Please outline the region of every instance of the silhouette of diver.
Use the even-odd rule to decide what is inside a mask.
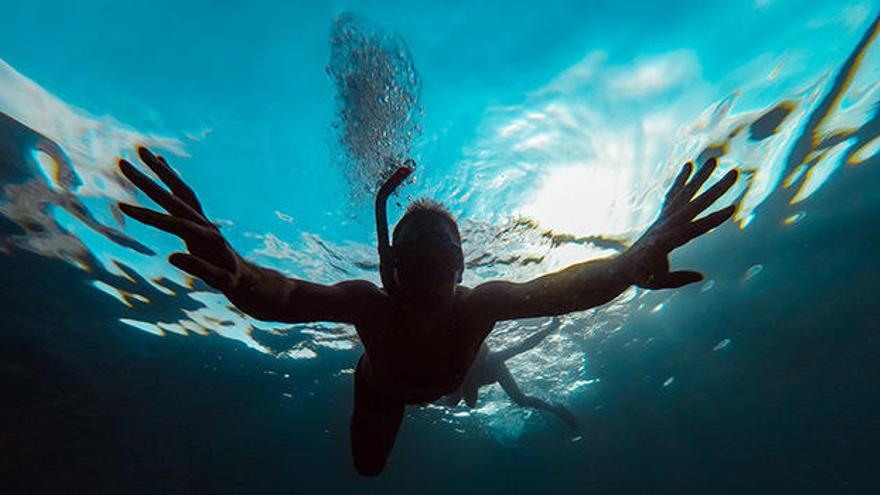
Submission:
[[[538,398],[526,395],[520,390],[505,362],[515,356],[526,352],[532,349],[542,342],[544,338],[559,327],[559,320],[555,317],[551,324],[515,345],[500,351],[491,351],[484,341],[481,346],[476,357],[461,386],[455,392],[440,399],[437,403],[451,407],[457,406],[463,398],[468,407],[474,408],[478,398],[479,388],[483,386],[498,383],[514,403],[521,406],[544,410],[554,413],[571,428],[577,428],[577,422],[573,414],[561,404],[553,404]]]
[[[137,150],[141,159],[171,191],[162,188],[124,159],[119,161],[121,173],[170,214],[122,203],[120,209],[134,219],[182,238],[189,252],[171,254],[168,262],[220,291],[239,309],[257,319],[294,323],[324,321],[353,324],[365,350],[357,365],[354,380],[354,408],[350,429],[353,464],[360,475],[375,476],[383,471],[399,430],[406,404],[428,404],[460,388],[484,341],[497,321],[559,315],[608,303],[633,284],[646,289],[676,288],[702,280],[702,274],[692,271],[670,271],[668,253],[722,223],[734,213],[734,205],[694,220],[733,185],[739,173],[732,169],[721,180],[697,195],[716,167],[715,159],[708,160],[694,175],[692,163],[685,164],[669,190],[658,218],[628,250],[612,257],[580,263],[526,282],[489,281],[472,288],[459,285],[465,267],[457,223],[440,204],[424,200],[413,202],[393,230],[393,245],[380,236],[379,249],[383,289],[366,280],[348,280],[329,286],[289,277],[246,261],[226,242],[218,227],[209,221],[194,193],[163,160],[142,147]],[[402,166],[383,187],[386,197],[411,171]],[[385,214],[384,200],[375,215]]]

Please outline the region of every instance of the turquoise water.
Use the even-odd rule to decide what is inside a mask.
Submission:
[[[318,6],[257,2],[155,2],[139,5],[8,2],[0,19],[0,234],[3,323],[4,452],[1,467],[18,491],[55,491],[65,486],[151,492],[274,490],[399,491],[451,492],[556,490],[643,491],[872,491],[879,483],[872,466],[874,440],[880,439],[876,322],[872,306],[880,243],[874,211],[878,204],[880,60],[875,42],[879,3],[760,0],[739,2],[546,2],[534,3],[328,2]],[[172,237],[122,219],[117,200],[150,204],[123,182],[114,165],[117,157],[133,159],[139,143],[160,151],[196,190],[208,213],[236,248],[254,262],[323,283],[359,277],[379,282],[370,197],[387,166],[381,156],[414,157],[419,167],[390,209],[393,222],[411,198],[430,196],[447,204],[463,228],[467,286],[492,278],[524,280],[580,261],[616,253],[635,240],[657,213],[664,190],[683,161],[719,156],[718,176],[737,166],[744,177],[718,204],[738,203],[735,220],[675,253],[673,264],[705,272],[706,282],[676,291],[629,290],[608,306],[563,318],[559,332],[509,363],[523,390],[568,405],[582,426],[574,433],[549,416],[515,406],[497,386],[484,389],[477,408],[411,407],[386,473],[376,481],[359,480],[349,466],[347,436],[352,368],[361,350],[352,328],[332,324],[278,325],[256,322],[231,309],[223,296],[185,278],[164,260],[182,246]],[[395,67],[386,83],[350,95],[339,91],[339,74]],[[545,321],[500,323],[488,341],[494,347],[511,346]],[[340,36],[340,22],[353,22],[360,35]],[[336,48],[373,48],[359,60]],[[351,129],[358,114],[373,127]]]

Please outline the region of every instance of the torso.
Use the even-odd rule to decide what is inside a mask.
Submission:
[[[370,316],[355,326],[366,350],[365,368],[366,377],[376,389],[388,396],[410,404],[431,402],[454,391],[461,385],[471,366],[483,341],[495,324],[485,320],[465,306],[468,289],[459,286],[455,296],[442,306],[431,308],[408,306],[393,299],[383,292]]]

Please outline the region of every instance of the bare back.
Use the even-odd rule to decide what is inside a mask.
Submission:
[[[483,341],[494,326],[494,321],[477,312],[467,310],[470,289],[458,286],[455,294],[449,301],[437,306],[421,306],[409,305],[394,299],[380,289],[369,302],[370,310],[354,325],[365,348],[364,372],[371,385],[384,394],[408,404],[431,402],[455,390],[460,386],[472,364]]]

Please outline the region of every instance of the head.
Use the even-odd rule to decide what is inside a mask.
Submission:
[[[456,223],[449,212],[437,202],[421,199],[412,203],[394,229],[392,236],[392,248],[395,260],[395,275],[400,288],[411,297],[436,299],[450,297],[454,292],[456,284],[460,282],[464,269],[463,255],[460,234]]]

